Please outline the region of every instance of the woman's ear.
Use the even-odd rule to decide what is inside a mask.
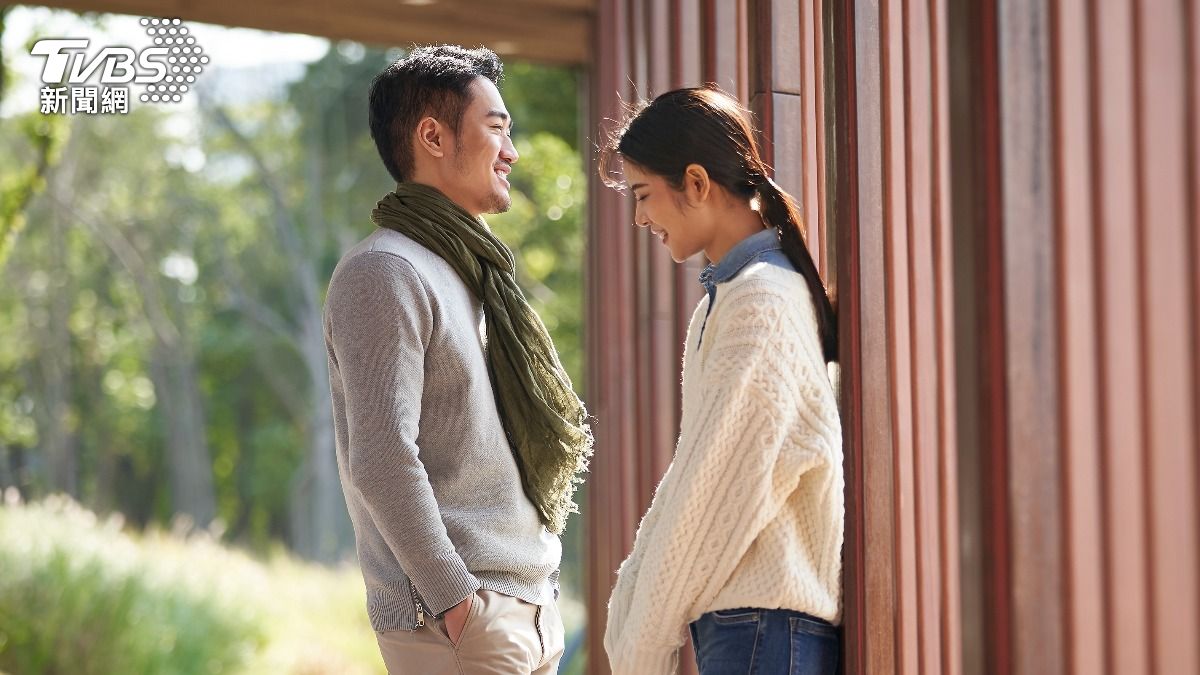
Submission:
[[[418,124],[416,131],[416,150],[423,150],[432,156],[440,158],[445,156],[446,137],[445,128],[434,117],[425,117]]]
[[[711,193],[712,184],[706,169],[698,164],[690,164],[685,169],[683,182],[685,192],[689,201],[697,203],[707,201]]]

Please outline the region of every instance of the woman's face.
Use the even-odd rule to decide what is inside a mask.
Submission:
[[[686,193],[672,188],[662,177],[645,171],[635,163],[625,160],[623,164],[624,178],[635,198],[635,211],[634,224],[640,227],[647,227],[667,248],[673,260],[682,262],[702,251],[707,247],[712,237],[703,217],[689,206]]]

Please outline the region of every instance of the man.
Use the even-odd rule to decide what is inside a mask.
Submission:
[[[371,214],[378,228],[344,255],[334,272],[325,305],[325,329],[336,430],[339,473],[353,525],[366,586],[368,613],[387,667],[392,674],[555,673],[564,648],[564,631],[556,603],[561,546],[558,536],[573,505],[571,495],[590,453],[591,441],[582,404],[573,393],[544,327],[515,284],[512,254],[489,230],[480,215],[506,211],[510,205],[508,175],[519,158],[510,138],[512,122],[497,87],[503,66],[491,50],[443,46],[420,48],[386,68],[373,82],[369,98],[371,132],[384,164],[398,185]]]

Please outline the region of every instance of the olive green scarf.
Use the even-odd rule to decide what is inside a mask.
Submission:
[[[495,398],[508,439],[514,450],[524,489],[549,530],[559,535],[564,529],[568,515],[578,510],[571,497],[592,452],[592,437],[585,410],[559,360],[547,330],[525,298],[516,281],[514,256],[504,243],[494,236],[481,218],[475,218],[436,189],[421,184],[402,183],[379,202],[371,217],[375,224],[402,233],[446,260],[483,305],[487,338],[487,361]]]

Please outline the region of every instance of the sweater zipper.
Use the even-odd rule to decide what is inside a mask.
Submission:
[[[415,586],[410,579],[409,584],[413,601],[417,616],[416,628],[420,628],[424,627],[424,614],[425,614],[423,605],[418,597]]]

